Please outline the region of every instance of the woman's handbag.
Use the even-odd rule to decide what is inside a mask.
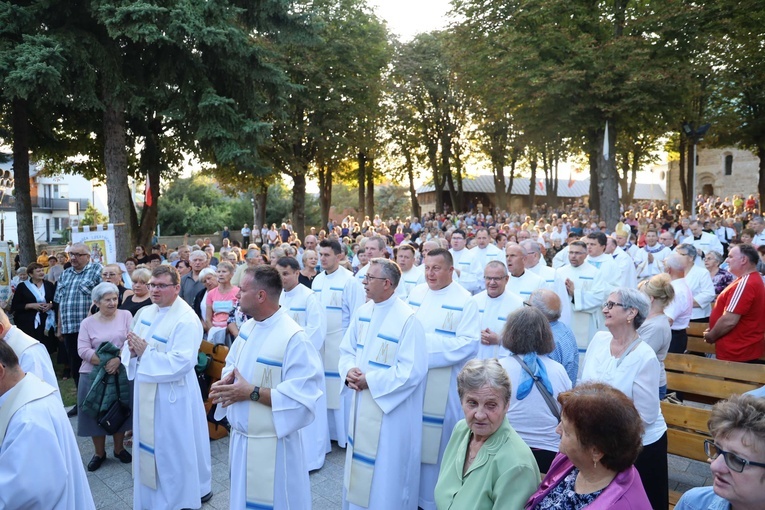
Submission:
[[[118,432],[123,425],[131,416],[131,409],[121,401],[119,397],[120,393],[119,388],[119,372],[113,375],[116,379],[117,393],[117,398],[106,411],[102,413],[98,420],[98,425],[105,430],[107,434],[112,435]]]

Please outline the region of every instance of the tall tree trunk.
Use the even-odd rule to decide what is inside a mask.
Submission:
[[[695,146],[692,140],[688,140],[686,149],[687,149],[686,161],[687,167],[686,175],[687,195],[688,201],[684,205],[684,209],[690,212],[693,210],[693,205],[696,199],[695,172]]]
[[[688,196],[688,189],[685,172],[686,160],[686,140],[682,132],[680,135],[678,152],[679,150],[678,176],[680,185],[683,208],[686,209],[686,204],[690,203]]]
[[[141,163],[142,175],[148,175],[152,198],[152,205],[150,206],[144,203],[141,213],[140,224],[138,231],[138,244],[149,246],[156,228],[158,213],[158,203],[160,195],[160,184],[162,165],[160,143],[160,136],[162,132],[161,120],[154,118],[150,124],[141,154]]]
[[[547,191],[547,202],[552,207],[557,207],[559,202],[558,192],[559,180],[559,157],[557,151],[553,151],[551,162],[552,182]]]
[[[321,224],[326,225],[328,224],[331,205],[332,187],[332,171],[323,164],[318,167],[319,189],[319,196],[321,211]]]
[[[536,154],[534,154],[530,160],[530,165],[531,173],[529,186],[528,207],[530,212],[534,205],[535,198],[536,192],[536,175],[537,171],[538,161]]]
[[[459,212],[459,203],[452,173],[451,166],[452,141],[447,129],[444,129],[441,138],[441,165],[440,172],[445,176],[448,183],[448,190],[453,212]]]
[[[365,153],[359,152],[357,155],[358,170],[357,171],[358,201],[358,217],[360,222],[363,221],[364,216],[367,214],[365,210],[365,192],[366,170],[366,161],[367,161]],[[322,224],[326,226],[326,222]]]
[[[632,203],[634,199],[636,187],[636,179],[637,173],[639,169],[639,164],[642,157],[641,155],[641,151],[639,148],[634,151],[632,156],[631,175],[628,192],[627,193],[627,199],[625,203]]]
[[[517,163],[519,150],[516,148],[514,148],[511,153],[510,171],[506,193],[506,210],[509,212],[511,209],[512,194],[512,190],[514,182],[514,176],[515,170]]]
[[[623,203],[630,203],[632,202],[627,200],[628,194],[628,183],[630,171],[630,152],[625,150],[620,156],[619,162],[621,167],[621,171],[618,175],[618,180],[621,191],[621,195]]]
[[[17,224],[19,257],[21,266],[25,266],[37,259],[34,233],[29,166],[29,126],[27,100],[17,98],[12,102],[13,149],[13,172],[15,191],[15,203]]]
[[[268,194],[268,184],[263,180],[256,188],[254,193],[255,205],[255,217],[254,219],[255,223],[252,228],[253,232],[256,228],[261,228],[265,225],[266,221],[267,200]],[[252,238],[255,238],[254,232]]]
[[[616,168],[615,155],[616,132],[617,128],[615,123],[609,121],[608,138],[609,158],[605,160],[605,155],[603,149],[604,145],[605,131],[600,131],[600,141],[598,153],[598,184],[601,209],[598,211],[601,220],[604,220],[609,228],[614,229],[620,218],[620,206],[618,192],[618,181]]]
[[[370,218],[374,218],[375,213],[374,202],[374,174],[373,163],[371,160],[369,165],[367,165],[366,174],[366,208],[367,214]]]
[[[411,202],[411,212],[413,217],[421,217],[419,203],[414,182],[414,167],[411,154],[409,150],[405,150],[406,168],[409,186],[409,190]]]
[[[127,139],[124,101],[113,96],[108,86],[104,85],[104,102],[103,125],[104,147],[104,164],[106,172],[107,196],[110,223],[121,223],[125,226],[116,227],[116,243],[117,259],[122,260],[130,254],[136,243],[135,218],[135,210],[130,187],[128,182],[127,159]]]
[[[299,169],[292,176],[294,184],[293,191],[293,199],[291,213],[293,229],[300,239],[303,239],[305,235],[305,211],[306,189],[306,175],[308,171],[307,166]]]
[[[464,192],[463,183],[463,167],[461,159],[458,152],[455,156],[455,161],[457,181],[457,207],[456,211],[462,212],[466,210],[465,196]]]

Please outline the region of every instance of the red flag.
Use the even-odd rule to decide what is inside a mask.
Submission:
[[[149,207],[151,207],[153,203],[153,197],[151,191],[150,182],[148,174],[147,173],[147,177],[145,189],[145,205]]]
[[[540,191],[544,191],[544,184],[543,180],[540,179],[538,182],[538,186],[540,190]]]
[[[574,186],[575,182],[575,181],[573,177],[574,176],[570,176],[570,178],[568,182],[568,188],[572,188]]]

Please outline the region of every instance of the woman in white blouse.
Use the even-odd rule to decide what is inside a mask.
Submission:
[[[653,508],[668,508],[667,427],[661,412],[659,400],[659,392],[661,367],[655,352],[638,334],[638,329],[647,318],[650,308],[648,298],[637,289],[621,288],[609,295],[602,309],[608,331],[595,334],[587,349],[581,381],[601,381],[616,387],[633,400],[644,424],[643,449],[635,464]]]

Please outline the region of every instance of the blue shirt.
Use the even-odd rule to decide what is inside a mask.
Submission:
[[[730,506],[729,502],[715,494],[712,487],[699,487],[688,490],[680,499],[675,507],[675,510],[729,510]]]
[[[563,323],[559,321],[555,321],[550,323],[555,343],[555,348],[553,352],[549,354],[550,358],[559,363],[564,367],[572,383],[572,386],[576,384],[578,373],[579,354],[576,339],[571,329]]]
[[[762,387],[748,392],[746,392],[746,394],[761,398],[765,398],[765,386]]]

